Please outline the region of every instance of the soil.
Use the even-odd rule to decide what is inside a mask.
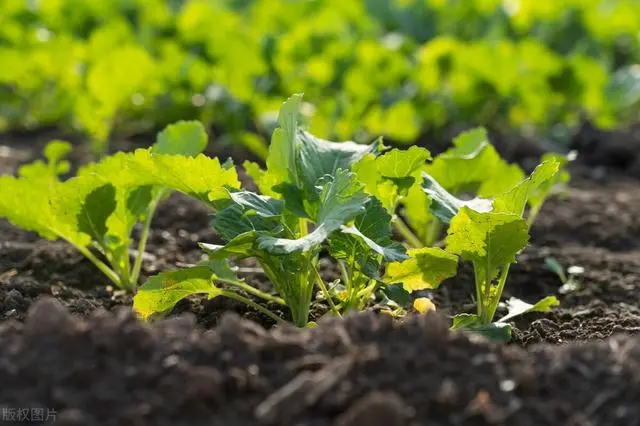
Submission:
[[[161,322],[149,327],[141,324],[125,309],[114,314],[98,312],[85,319],[71,315],[55,300],[40,300],[23,323],[11,322],[0,325],[0,406],[11,407],[43,408],[56,411],[56,424],[69,425],[310,425],[370,425],[379,426],[424,425],[593,425],[626,426],[640,423],[640,338],[618,337],[586,344],[542,345],[529,350],[490,343],[467,335],[448,332],[446,324],[437,317],[415,317],[400,325],[389,318],[366,313],[344,319],[323,321],[316,329],[300,330],[285,327],[266,332],[261,326],[228,313],[217,327],[207,332],[195,329],[195,318],[186,316]]]
[[[574,139],[574,149],[582,146],[580,160],[572,166],[573,181],[565,196],[548,201],[532,231],[532,242],[512,269],[505,294],[531,302],[550,294],[558,295],[560,306],[547,314],[529,314],[517,322],[512,345],[497,345],[472,336],[447,332],[445,313],[472,310],[472,274],[468,265],[433,294],[440,314],[411,318],[401,323],[368,312],[343,320],[323,319],[315,330],[301,330],[282,327],[266,331],[261,325],[273,325],[259,313],[230,300],[194,298],[180,303],[168,319],[149,325],[140,324],[130,313],[131,296],[111,288],[90,263],[63,242],[46,241],[0,220],[0,407],[4,415],[17,408],[56,409],[56,424],[73,425],[249,425],[253,424],[294,425],[477,425],[640,425],[640,221],[640,181],[633,176],[640,149],[632,161],[619,162],[602,147],[615,137],[586,128]],[[145,276],[197,262],[202,256],[196,242],[219,242],[209,225],[209,212],[202,205],[175,194],[156,213],[143,269]],[[51,135],[43,133],[27,146],[23,136],[0,139],[0,172],[13,173],[19,164],[28,161]],[[554,258],[562,265],[584,267],[578,288],[563,294],[559,278],[543,266],[546,258]],[[256,285],[268,288],[263,276],[249,263],[241,265],[243,276]],[[632,146],[640,146],[637,130],[617,135]],[[317,319],[325,312],[319,303],[312,311]],[[323,267],[324,276],[335,274],[328,264]],[[80,152],[71,160],[82,161],[87,155]]]

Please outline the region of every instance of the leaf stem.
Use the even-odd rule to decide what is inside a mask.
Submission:
[[[511,264],[506,264],[508,265],[504,266],[501,272],[498,283],[496,295],[495,299],[492,301],[488,311],[490,320],[492,319],[496,311],[504,289]]]
[[[367,297],[368,298],[375,289],[377,285],[378,284],[376,280],[372,279],[371,279],[368,285],[357,293],[357,297],[361,299],[365,297]]]
[[[532,208],[529,212],[529,214],[526,220],[527,226],[530,230],[531,229],[539,212],[540,212],[540,207],[536,207],[538,208]]]
[[[281,323],[285,322],[281,318],[271,311],[255,302],[232,291],[226,290],[221,290],[220,295],[224,296],[231,299],[238,301],[247,305],[253,308],[267,316],[271,319],[277,323]]]
[[[267,293],[255,288],[244,282],[239,280],[233,280],[217,278],[217,281],[231,285],[239,288],[245,291],[250,294],[263,299],[267,301],[275,303],[282,306],[288,306],[286,302],[281,298]]]
[[[351,280],[350,275],[347,270],[346,266],[343,260],[339,260],[338,263],[341,273],[342,279],[348,292],[350,292],[352,284]]]
[[[429,247],[433,246],[436,242],[442,228],[442,224],[436,219],[432,219],[427,226],[425,234],[425,242],[424,246]]]
[[[403,237],[409,245],[413,248],[420,248],[424,246],[421,241],[405,223],[399,216],[394,216],[393,223],[396,229]]]
[[[477,314],[479,321],[483,322],[485,315],[485,306],[484,298],[482,290],[482,285],[483,279],[480,273],[480,269],[474,262],[474,270],[475,286],[476,294]]]
[[[337,308],[326,286],[325,285],[323,280],[316,266],[314,264],[312,267],[317,279],[317,283],[328,302],[332,311],[339,317],[343,317]]]
[[[150,206],[143,225],[137,250],[136,258],[134,264],[130,279],[132,288],[136,286],[140,275],[143,258],[149,236],[152,220],[159,201],[160,196],[154,200]]]
[[[111,281],[115,284],[118,288],[123,289],[130,291],[129,283],[122,282],[120,276],[116,272],[103,262],[96,257],[88,248],[78,245],[74,245],[80,252],[82,254],[88,259]]]

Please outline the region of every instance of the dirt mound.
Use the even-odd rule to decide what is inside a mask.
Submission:
[[[226,315],[219,326],[207,332],[194,329],[194,318],[186,316],[144,327],[125,311],[114,314],[98,313],[85,320],[72,316],[55,300],[41,300],[31,310],[25,323],[8,322],[0,326],[0,397],[2,408],[43,408],[56,411],[56,424],[67,425],[277,425],[520,425],[631,425],[640,423],[640,338],[616,337],[599,342],[561,346],[536,346],[527,352],[516,347],[491,344],[484,340],[450,332],[439,317],[415,317],[402,325],[372,314],[359,314],[343,321],[329,320],[310,330],[285,328],[269,331],[233,315]]]

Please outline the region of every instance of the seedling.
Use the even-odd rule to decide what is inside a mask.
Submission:
[[[580,266],[574,265],[567,268],[566,273],[563,266],[558,261],[558,260],[552,257],[546,257],[544,263],[546,268],[557,275],[563,285],[557,290],[561,294],[567,294],[578,290],[582,287],[581,278],[584,273],[584,268]]]
[[[442,221],[450,224],[445,242],[447,251],[473,263],[475,284],[477,311],[475,315],[465,314],[454,317],[453,327],[480,331],[494,337],[499,336],[508,340],[510,330],[506,321],[517,315],[533,310],[546,311],[558,303],[554,296],[547,297],[534,305],[519,303],[514,301],[510,304],[511,312],[497,323],[493,322],[507,279],[511,265],[516,262],[516,255],[527,246],[529,237],[529,226],[525,216],[527,204],[531,207],[531,211],[537,211],[546,198],[551,192],[561,170],[561,163],[555,158],[548,158],[528,177],[503,194],[491,199],[476,198],[468,201],[460,200],[446,191],[429,175],[424,175],[423,189],[432,199],[431,212]]]
[[[76,176],[63,182],[59,177],[70,169],[63,157],[70,151],[70,144],[58,142],[50,143],[44,151],[46,162],[40,161],[24,166],[19,170],[18,177],[8,176],[0,177],[0,216],[25,229],[36,232],[46,239],[64,239],[76,248],[118,287],[130,291],[135,289],[140,275],[142,260],[153,215],[158,204],[171,190],[178,190],[207,201],[227,195],[222,189],[226,186],[239,186],[235,170],[222,167],[218,160],[196,155],[204,149],[207,143],[206,132],[198,122],[182,122],[168,127],[159,134],[156,144],[150,150],[139,150],[134,153],[120,153],[81,168]],[[142,228],[133,264],[129,253],[132,242],[130,235],[134,227],[140,223]]]

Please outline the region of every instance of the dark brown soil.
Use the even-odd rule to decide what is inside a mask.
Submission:
[[[365,313],[345,319],[325,321],[317,329],[297,330],[286,327],[267,332],[260,326],[234,316],[225,316],[217,328],[205,333],[195,330],[193,317],[177,318],[146,327],[124,310],[114,314],[97,313],[84,320],[69,315],[56,301],[41,300],[30,312],[24,324],[13,322],[0,325],[0,404],[3,408],[40,407],[56,411],[56,425],[189,425],[370,425],[374,426],[433,425],[589,425],[626,426],[640,423],[640,340],[636,337],[615,337],[604,341],[558,346],[539,346],[527,351],[516,347],[492,344],[466,335],[449,333],[446,324],[437,317],[416,317],[401,325],[388,318]]]
[[[511,272],[505,296],[515,296],[532,303],[549,294],[558,295],[561,305],[549,314],[529,314],[517,322],[512,346],[492,345],[473,337],[447,333],[444,318],[411,318],[401,325],[373,314],[361,314],[345,321],[323,320],[317,329],[296,331],[285,328],[267,332],[260,326],[225,314],[230,311],[268,326],[272,324],[255,311],[227,299],[181,301],[170,319],[148,326],[137,323],[129,312],[131,297],[108,287],[108,282],[85,259],[63,242],[48,242],[0,220],[0,408],[51,408],[57,411],[56,425],[198,425],[202,424],[345,425],[373,424],[378,425],[627,425],[640,424],[640,339],[640,183],[629,164],[616,164],[603,157],[604,168],[586,154],[583,162],[573,166],[574,178],[566,197],[551,200],[544,208],[532,232],[532,241]],[[155,218],[144,265],[144,275],[197,262],[201,255],[197,241],[219,241],[209,226],[209,211],[197,203],[176,194],[161,206]],[[445,283],[434,295],[440,314],[473,310],[470,267],[464,264],[458,277]],[[585,270],[579,289],[560,295],[561,281],[543,266],[549,256],[566,266],[582,266]],[[34,157],[31,148],[9,140],[0,154],[0,172],[13,173],[17,165]],[[245,263],[242,274],[253,283],[268,288],[262,276]],[[324,275],[332,274],[330,265],[326,265]]]

